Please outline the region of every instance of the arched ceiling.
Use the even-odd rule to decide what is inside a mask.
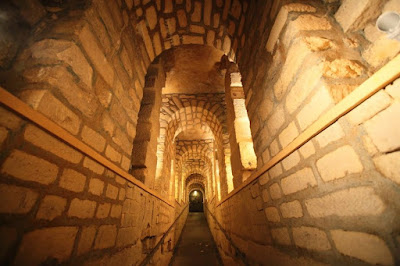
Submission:
[[[166,83],[162,94],[181,93],[191,94],[206,93],[211,93],[224,92],[224,77],[219,68],[219,62],[223,54],[223,52],[212,47],[204,45],[183,45],[168,51],[166,58]]]

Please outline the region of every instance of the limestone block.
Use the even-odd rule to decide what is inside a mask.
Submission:
[[[279,213],[277,208],[273,207],[268,207],[265,209],[265,213],[267,217],[268,221],[273,222],[279,222],[280,220],[280,218]]]
[[[32,208],[36,202],[38,197],[38,193],[32,190],[27,188],[9,185],[4,184],[0,184],[0,193],[1,197],[0,206],[0,213],[28,213]]]
[[[118,195],[118,187],[114,186],[110,184],[108,184],[106,190],[106,197],[113,199],[116,199]]]
[[[22,121],[18,116],[2,107],[0,107],[0,125],[8,129],[16,129],[20,127]]]
[[[57,88],[70,104],[74,106],[86,116],[89,117],[93,117],[98,107],[98,103],[94,93],[90,91],[86,91],[76,84],[75,78],[65,67],[59,66],[54,66],[50,67],[41,67],[29,69],[24,71],[23,75],[26,80],[31,83],[46,83],[52,86]]]
[[[305,159],[309,157],[310,156],[315,153],[315,149],[313,144],[312,141],[308,141],[307,143],[302,146],[301,147],[299,150],[301,154]]]
[[[69,109],[49,92],[45,90],[28,90],[21,93],[21,99],[24,101],[34,109],[40,112],[46,116],[51,120],[65,129],[74,135],[78,133],[81,123],[81,119],[73,112]]]
[[[149,26],[151,30],[154,29],[157,24],[157,14],[156,10],[154,6],[150,6],[145,10],[146,16],[145,16]]]
[[[89,193],[100,196],[103,192],[104,188],[104,182],[99,179],[95,178],[91,178],[89,184],[89,190],[88,188]]]
[[[259,181],[260,185],[262,186],[266,184],[269,180],[270,179],[269,176],[268,172],[266,172],[260,176]]]
[[[81,136],[83,141],[96,150],[100,152],[104,151],[106,140],[98,133],[92,129],[86,126],[84,126],[82,130]]]
[[[86,227],[83,227],[81,233],[77,251],[77,254],[80,255],[85,253],[91,250],[95,236],[96,232],[96,230],[95,226],[90,226]]]
[[[270,198],[269,195],[267,188],[266,190],[265,188],[262,192],[262,198],[264,202],[268,202]]]
[[[282,167],[280,163],[277,164],[269,170],[269,174],[271,178],[272,179],[276,178],[282,174],[283,172]]]
[[[351,188],[334,192],[320,198],[315,198],[306,200],[305,203],[307,210],[312,217],[324,217],[333,215],[342,216],[362,216],[379,215],[384,211],[386,207],[380,197],[376,195],[373,189],[369,187],[360,187],[356,188]]]
[[[288,14],[292,11],[297,12],[314,12],[317,10],[313,7],[308,5],[297,3],[293,3],[284,6],[281,8],[276,18],[270,33],[266,46],[266,50],[271,53],[274,49],[276,43],[284,26],[286,23]]]
[[[271,136],[274,136],[282,126],[284,124],[285,120],[285,118],[283,106],[279,106],[275,108],[273,113],[269,119],[268,118],[267,125],[270,132]]]
[[[111,205],[110,203],[102,203],[104,204],[99,204],[96,214],[96,217],[100,219],[102,219],[108,217],[109,213],[110,213]]]
[[[332,61],[326,61],[324,65],[324,71],[323,75],[326,77],[331,78],[353,78],[361,76],[364,72],[364,70],[363,66],[359,63],[353,60],[351,60],[339,58]]]
[[[112,161],[118,163],[121,161],[121,154],[112,147],[113,146],[107,145],[105,152],[106,157],[110,159]]]
[[[400,147],[400,123],[395,123],[392,121],[397,121],[400,114],[400,103],[395,102],[395,103],[386,109],[379,113],[374,117],[365,123],[365,128],[368,134],[380,152],[388,152],[396,149]]]
[[[306,42],[311,51],[315,52],[320,51],[324,51],[332,48],[336,45],[332,41],[326,38],[314,36],[310,36],[305,38],[305,42]]]
[[[280,206],[281,213],[283,218],[298,218],[303,216],[303,213],[301,205],[299,201],[297,200],[289,202],[283,203]]]
[[[282,161],[282,164],[284,168],[286,171],[289,170],[294,167],[298,165],[300,161],[300,157],[298,152],[296,151],[295,151],[287,157]]]
[[[378,170],[387,178],[400,185],[400,152],[392,152],[394,153],[390,153],[379,156],[375,158],[374,157],[374,162]]]
[[[94,215],[96,207],[96,202],[88,200],[81,200],[77,198],[74,198],[71,202],[68,212],[68,216],[76,217],[79,218],[83,219],[88,218],[92,218]]]
[[[118,231],[117,241],[116,244],[118,247],[125,246],[132,244],[136,242],[140,236],[140,228],[136,227],[129,227],[125,228],[120,228]]]
[[[311,124],[318,119],[321,114],[334,104],[333,100],[325,86],[321,86],[318,90],[310,100],[303,108],[296,117],[302,131],[304,130]]]
[[[63,159],[72,163],[79,163],[83,157],[81,153],[67,145],[35,126],[30,124],[26,128],[24,134],[24,139],[32,144],[52,153]]]
[[[193,12],[191,16],[191,21],[194,22],[200,22],[202,14],[202,7],[201,2],[194,2],[194,8]]]
[[[285,62],[282,68],[281,73],[278,80],[274,86],[274,93],[277,99],[280,100],[286,92],[292,80],[300,68],[304,60],[311,52],[305,42],[300,40],[295,42],[288,51]]]
[[[322,70],[323,64],[318,64],[306,69],[305,71],[298,75],[298,77],[293,86],[290,90],[286,99],[286,108],[291,114],[303,103],[306,98],[313,90],[316,86],[320,79],[322,75]]]
[[[380,10],[380,6],[383,1],[379,0],[359,0],[361,1],[344,0],[335,15],[336,20],[340,24],[344,31],[344,32],[355,31],[362,29],[366,26],[367,22],[371,20],[376,18],[379,14]]]
[[[183,28],[187,26],[187,20],[185,11],[182,9],[181,9],[177,11],[177,16],[178,22],[180,26],[181,27]]]
[[[282,147],[285,147],[296,138],[299,134],[299,133],[296,126],[294,122],[292,122],[280,133],[279,138],[279,140],[281,144]]]
[[[282,197],[281,190],[278,183],[276,183],[272,184],[269,188],[269,191],[271,198],[275,200],[276,199],[278,199]]]
[[[315,15],[306,14],[308,15],[301,15],[296,19],[288,23],[286,31],[282,39],[282,42],[285,47],[289,47],[291,42],[299,35],[301,35],[300,31],[314,31],[331,30],[332,26],[330,22],[327,18],[323,17],[313,16]]]
[[[380,90],[360,105],[347,114],[346,118],[353,124],[356,125],[360,124],[364,122],[372,117],[382,110],[389,106],[391,102],[390,98],[386,92],[382,90]]]
[[[3,164],[1,168],[1,173],[6,174],[25,181],[30,181],[39,183],[47,185],[53,183],[56,179],[58,172],[58,167],[55,165],[45,160],[18,150],[13,150],[10,155]]]
[[[60,263],[68,259],[72,252],[76,235],[78,231],[78,227],[69,227],[53,227],[36,230],[25,234],[19,247],[15,261],[15,265],[38,265],[45,261],[48,258],[55,258]]]
[[[327,154],[323,157],[317,161],[317,167],[323,181],[328,182],[337,179],[345,177],[347,175],[355,173],[359,173],[363,170],[363,166],[360,161],[359,157],[351,146],[347,145],[339,148],[334,151]]]
[[[65,168],[63,172],[61,178],[60,176],[59,186],[65,189],[75,192],[82,192],[84,189],[86,181],[86,177],[82,174],[72,169],[66,168]]]
[[[110,216],[114,218],[120,218],[122,211],[122,206],[120,205],[113,204],[115,205],[112,205]]]
[[[42,201],[36,216],[37,219],[52,220],[57,217],[61,215],[66,207],[67,201],[66,199],[58,196],[52,195],[47,195]]]
[[[94,246],[95,249],[102,249],[112,247],[115,245],[117,233],[117,229],[115,225],[103,225],[99,227]]]
[[[72,69],[82,81],[90,88],[92,87],[93,70],[87,61],[79,47],[72,42],[62,40],[46,39],[33,44],[30,48],[32,54],[32,58],[37,59],[41,59],[52,60],[57,59],[62,61],[69,65]]]
[[[296,227],[292,228],[293,236],[294,241],[296,245],[302,248],[306,248],[307,249],[321,251],[330,250],[331,248],[327,237],[325,232],[317,228],[301,226],[302,227]]]
[[[363,58],[372,66],[376,68],[382,65],[395,56],[400,52],[400,45],[399,41],[388,39],[385,35],[370,45],[362,54]]]
[[[282,190],[285,195],[288,195],[305,189],[309,187],[313,187],[317,185],[314,175],[311,169],[312,168],[304,168],[287,177],[283,178],[282,177],[281,184]]]
[[[79,39],[85,51],[88,55],[95,68],[95,70],[99,72],[101,76],[102,76],[109,86],[113,87],[114,75],[114,71],[112,67],[105,56],[103,52],[99,46],[95,36],[89,29],[88,24],[82,28],[82,29],[79,35]]]
[[[90,170],[95,173],[100,175],[104,173],[105,168],[101,165],[95,161],[89,158],[90,157],[85,157],[83,161],[83,167],[84,167]]]
[[[326,146],[329,144],[342,138],[345,136],[344,132],[342,128],[338,122],[336,122],[320,133],[315,137],[315,139],[318,143],[321,148]]]
[[[288,230],[286,227],[283,227],[279,228],[272,228],[271,231],[272,238],[279,244],[282,245],[291,245],[291,241]]]
[[[374,264],[393,265],[393,258],[389,249],[383,240],[377,236],[361,232],[355,232],[340,230],[332,230],[331,232],[332,238],[338,251],[343,254],[360,259],[370,264]]]

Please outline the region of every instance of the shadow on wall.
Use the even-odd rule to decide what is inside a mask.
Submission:
[[[189,212],[203,212],[203,196],[202,192],[198,190],[193,190],[189,195]]]

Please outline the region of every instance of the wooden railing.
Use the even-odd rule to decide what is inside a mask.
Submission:
[[[316,121],[312,124],[296,138],[262,167],[256,171],[245,181],[218,202],[217,206],[218,206],[239,192],[261,176],[263,174],[303,145],[308,141],[331,125],[340,118],[349,112],[369,98],[381,89],[395,80],[400,77],[400,55],[398,55],[370,77],[351,93],[336,105],[329,110]]]
[[[162,196],[156,191],[149,188],[134,177],[101,155],[65,130],[42,114],[35,110],[19,99],[4,89],[0,87],[0,102],[4,105],[32,122],[61,140],[67,143],[74,148],[96,161],[100,164],[124,178],[165,203],[172,207],[175,207],[174,203]]]

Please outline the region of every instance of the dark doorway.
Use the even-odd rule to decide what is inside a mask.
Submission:
[[[193,190],[189,195],[189,212],[203,212],[203,196],[202,192],[198,190]]]

